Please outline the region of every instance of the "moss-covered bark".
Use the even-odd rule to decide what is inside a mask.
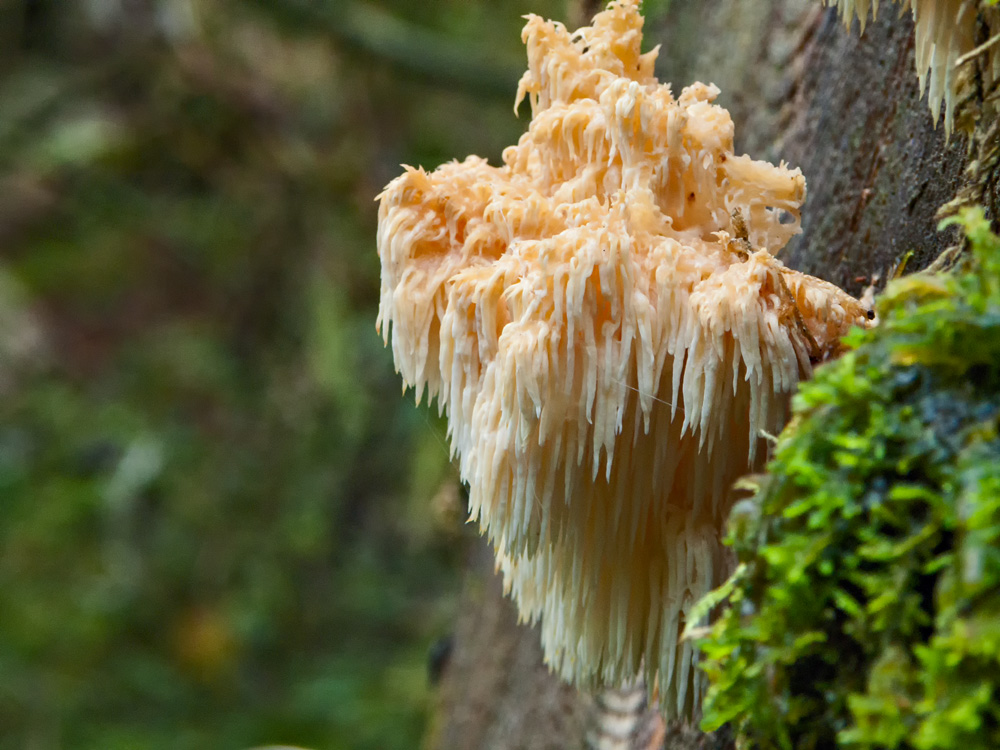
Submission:
[[[880,326],[848,336],[851,351],[817,371],[795,398],[795,418],[778,440],[773,461],[756,494],[733,509],[732,536],[741,563],[735,576],[705,606],[720,596],[731,603],[702,643],[712,684],[704,707],[707,724],[735,723],[750,748],[839,748],[912,750],[993,749],[1000,743],[1000,680],[998,676],[1000,589],[1000,497],[1000,239],[990,233],[980,212],[962,214],[974,251],[950,274],[917,274],[894,281],[879,301]]]

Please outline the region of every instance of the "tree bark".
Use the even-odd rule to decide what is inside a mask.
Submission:
[[[441,680],[438,699],[439,705],[431,730],[428,747],[455,750],[554,750],[583,747],[587,718],[591,710],[591,699],[563,683],[543,665],[538,628],[518,624],[516,610],[511,601],[503,596],[501,580],[493,571],[493,554],[485,540],[476,539],[462,594],[451,654]]]
[[[737,152],[802,168],[808,183],[808,198],[803,211],[803,230],[781,257],[788,265],[831,281],[857,295],[878,279],[877,290],[909,252],[907,272],[929,265],[955,238],[936,231],[936,210],[961,187],[968,146],[965,136],[946,137],[942,126],[935,129],[926,101],[920,99],[914,65],[913,22],[894,5],[887,5],[861,36],[856,21],[848,31],[833,11],[816,0],[720,0],[710,3],[673,1],[661,17],[646,25],[647,46],[660,43],[659,79],[673,82],[674,93],[695,80],[715,83],[723,90],[719,102],[730,110],[736,124]],[[593,738],[595,699],[576,692],[545,671],[536,631],[517,624],[512,604],[502,597],[487,549],[470,571],[457,626],[453,659],[443,678],[435,732],[427,746],[444,750],[480,748],[493,750],[582,748]],[[726,737],[707,737],[687,727],[656,728],[657,716],[647,708],[645,729],[657,730],[629,747],[685,749],[733,746]]]

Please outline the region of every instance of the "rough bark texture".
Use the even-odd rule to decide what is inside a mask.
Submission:
[[[803,213],[803,233],[792,242],[782,258],[790,265],[833,282],[858,295],[875,273],[884,276],[907,251],[914,251],[908,269],[927,266],[950,242],[936,231],[935,211],[956,193],[966,157],[966,138],[954,135],[947,143],[942,127],[935,128],[925,101],[920,99],[914,67],[912,21],[890,4],[861,36],[856,21],[849,32],[835,14],[815,0],[773,0],[769,2],[724,1],[716,3],[674,3],[679,8],[652,32],[663,42],[661,77],[671,81],[712,80],[722,89],[721,103],[731,110],[737,129],[737,149],[773,161],[782,159],[801,168],[807,178],[808,196]]]
[[[693,80],[713,81],[724,91],[719,102],[731,110],[737,127],[737,151],[801,167],[808,181],[808,196],[803,215],[803,231],[782,257],[790,265],[834,282],[857,295],[878,275],[882,281],[910,250],[907,271],[928,265],[954,238],[936,233],[935,211],[960,187],[968,143],[959,135],[947,142],[942,128],[935,129],[925,101],[920,100],[914,71],[912,22],[890,4],[860,37],[857,22],[850,31],[817,0],[720,0],[710,3],[673,1],[668,11],[646,27],[648,44],[662,44],[659,77],[673,82],[675,92]],[[544,671],[536,631],[517,626],[513,606],[503,598],[488,559],[471,569],[457,628],[452,663],[444,676],[436,731],[429,746],[444,749],[580,748],[587,745],[588,731],[594,728],[595,700],[575,693]],[[732,747],[728,739],[707,737],[691,729],[671,727],[657,734],[654,746],[673,750]],[[645,719],[655,728],[656,717],[650,713]]]
[[[431,732],[431,747],[452,750],[557,750],[583,747],[592,701],[556,678],[543,664],[538,629],[517,624],[516,608],[503,595],[500,577],[493,574],[492,552],[484,540],[476,540],[463,589],[452,654],[444,671],[439,694],[440,708]]]

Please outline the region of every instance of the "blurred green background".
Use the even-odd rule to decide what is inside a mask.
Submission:
[[[428,649],[451,628],[465,537],[461,505],[436,412],[413,408],[374,329],[379,286],[374,197],[405,163],[428,166],[476,152],[495,161],[526,125],[510,111],[522,66],[521,15],[529,11],[561,17],[573,10],[565,0],[380,0],[0,0],[0,748],[241,748],[277,743],[317,748],[419,748],[434,702],[426,668]]]

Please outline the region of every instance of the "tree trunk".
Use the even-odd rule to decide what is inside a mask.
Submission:
[[[818,0],[720,0],[710,3],[673,1],[662,16],[646,24],[647,47],[660,43],[659,79],[672,82],[675,93],[692,81],[714,82],[723,90],[719,102],[731,111],[736,125],[736,151],[774,162],[782,160],[801,168],[809,182],[801,232],[781,257],[788,265],[834,282],[856,296],[878,279],[877,290],[909,251],[908,272],[928,265],[955,237],[936,232],[936,210],[959,190],[967,157],[967,138],[956,134],[947,142],[942,126],[935,129],[926,101],[920,99],[914,65],[913,25],[908,12],[901,16],[898,5],[886,5],[861,37],[856,21],[849,32],[832,9],[825,9]],[[562,749],[599,745],[599,702],[560,683],[542,664],[537,631],[517,624],[513,604],[503,598],[486,545],[468,574],[450,666],[444,672],[435,727],[427,746],[444,750]],[[708,737],[683,726],[664,728],[651,708],[634,723],[629,748],[731,748],[729,739]]]

